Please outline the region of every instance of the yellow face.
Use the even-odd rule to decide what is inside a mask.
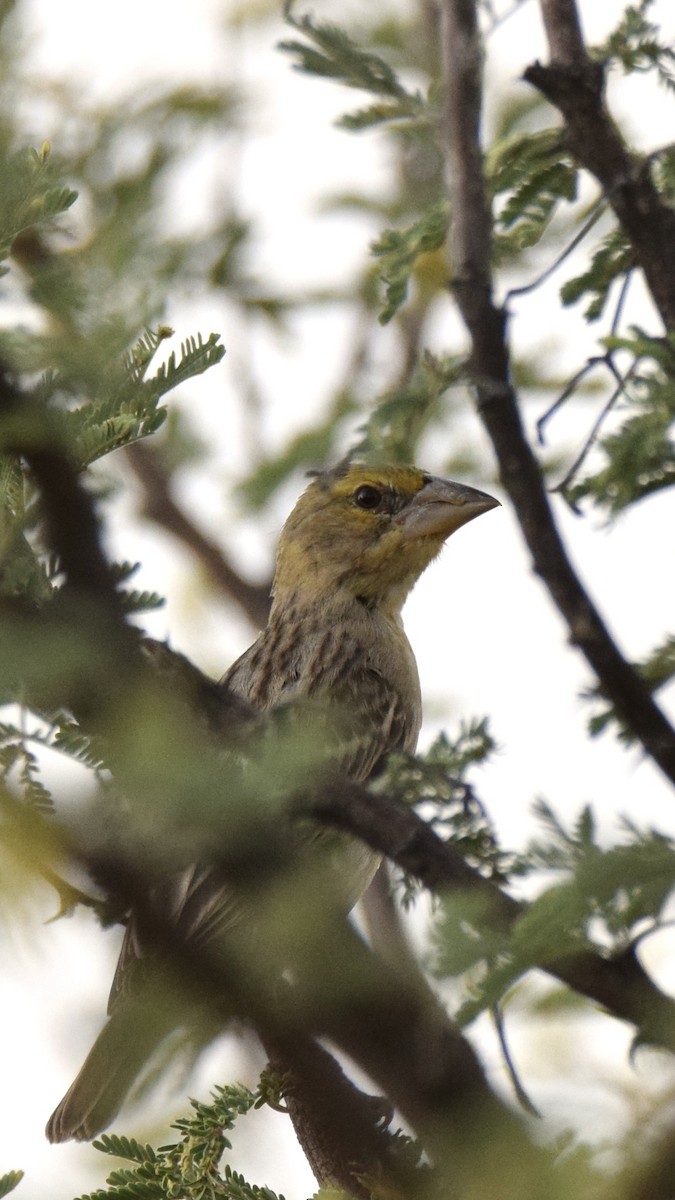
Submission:
[[[420,574],[438,553],[447,537],[463,524],[498,504],[492,497],[469,487],[434,477],[414,467],[396,465],[370,466],[354,464],[318,475],[301,496],[286,523],[280,539],[274,590],[277,600],[281,594],[302,596],[309,600],[358,599],[370,606],[382,605],[397,611]]]

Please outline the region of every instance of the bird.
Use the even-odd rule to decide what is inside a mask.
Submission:
[[[287,519],[279,539],[267,626],[221,679],[221,687],[259,715],[301,714],[301,720],[319,720],[327,761],[348,779],[364,783],[377,778],[391,752],[414,753],[422,720],[421,690],[416,661],[403,627],[402,608],[410,590],[453,532],[500,503],[484,491],[435,476],[414,466],[347,461],[314,474]],[[109,1017],[76,1078],[48,1121],[46,1132],[49,1141],[90,1140],[110,1124],[177,1017],[169,1008],[164,1020],[149,1006],[142,987],[144,948],[131,913],[109,1002]],[[181,933],[201,946],[227,934],[228,926],[244,919],[241,906],[221,878],[215,882],[207,863],[197,863],[167,883],[167,908]],[[306,830],[301,834],[311,855],[323,840],[342,838],[333,868],[344,883],[344,909],[346,914],[363,894],[379,865],[379,855],[352,837]]]

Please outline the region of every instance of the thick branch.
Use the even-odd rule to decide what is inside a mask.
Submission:
[[[601,66],[590,59],[584,45],[575,0],[540,0],[551,60],[548,67],[536,62],[526,70],[524,78],[538,89],[561,113],[565,121],[567,145],[577,161],[597,179],[631,243],[637,264],[641,267],[666,329],[675,331],[675,272],[671,269],[675,252],[675,211],[663,202],[652,179],[649,161],[638,157],[629,151],[605,104],[604,74]]]
[[[279,1065],[289,1064],[304,1092],[298,1104],[309,1103],[323,1076],[327,1094],[301,1126],[314,1141],[314,1154],[322,1157],[325,1174],[343,1157],[342,1179],[348,1178],[347,1166],[359,1163],[400,1183],[407,1175],[392,1158],[392,1139],[379,1129],[370,1112],[365,1116],[363,1095],[354,1093],[311,1040],[326,1036],[365,1070],[415,1130],[436,1164],[487,1186],[508,1159],[506,1147],[515,1148],[514,1173],[499,1195],[508,1198],[522,1195],[522,1174],[534,1173],[545,1195],[546,1176],[552,1165],[547,1155],[534,1148],[516,1116],[490,1090],[476,1053],[431,994],[415,977],[378,960],[343,918],[327,919],[310,938],[311,925],[268,947],[262,962],[255,936],[255,873],[245,853],[239,864],[230,850],[228,861],[213,866],[212,885],[217,888],[226,879],[246,880],[248,935],[236,927],[214,939],[194,938],[192,911],[177,919],[150,862],[78,842],[75,834],[63,835],[68,851],[114,899],[117,909],[133,909],[135,931],[150,971],[153,960],[163,965],[161,979],[168,1003],[185,1001],[198,1012],[208,1005],[215,1029],[237,1015],[259,1031]],[[292,843],[284,824],[273,820],[265,837],[282,873]],[[348,1106],[337,1130],[324,1123],[338,1098]],[[294,986],[286,987],[278,982],[290,951]],[[24,832],[43,824],[15,806]],[[269,861],[263,877],[263,889],[271,880]]]
[[[355,1197],[370,1200],[374,1192],[364,1179],[377,1180],[382,1191],[397,1196],[409,1189],[411,1195],[419,1194],[420,1179],[416,1168],[402,1160],[395,1135],[386,1129],[384,1101],[361,1092],[344,1073],[334,1058],[316,1040],[297,1033],[290,1035],[269,1035],[261,1031],[261,1038],[272,1068],[283,1080],[283,1096],[298,1139],[319,1184],[342,1187]]]
[[[470,303],[473,290],[481,298],[491,290],[490,261],[483,251],[491,236],[490,214],[482,178],[482,156],[480,144],[481,84],[482,47],[478,36],[476,11],[473,0],[455,0],[445,7],[445,40],[453,46],[452,71],[448,72],[446,79],[448,112],[462,112],[462,121],[455,123],[448,151],[448,168],[453,182],[454,208],[450,234],[450,248],[453,288],[466,292],[465,303]]]
[[[486,225],[487,204],[478,145],[480,80],[477,74],[480,54],[474,3],[469,0],[445,0],[443,37],[446,77],[450,81],[446,116],[449,176],[452,199],[453,247],[462,271],[453,281],[453,289],[472,342],[470,365],[477,392],[478,411],[495,448],[503,483],[513,503],[535,566],[568,626],[571,641],[580,649],[599,679],[602,690],[668,778],[675,783],[675,733],[640,676],[623,657],[569,561],[553,517],[538,464],[525,435],[510,378],[510,365],[505,333],[505,314],[493,304],[491,285],[491,241]],[[477,144],[467,147],[467,130],[472,131]],[[474,78],[466,77],[473,63]]]
[[[541,0],[541,9],[552,58],[559,63],[570,65],[579,62],[585,53],[583,37],[579,14],[574,0]]]
[[[67,452],[57,416],[14,388],[0,366],[0,416],[2,420],[2,451],[22,458],[29,468],[39,492],[46,544],[58,559],[66,580],[49,609],[66,626],[71,623],[83,633],[86,628],[109,665],[109,695],[102,697],[82,689],[82,706],[90,715],[103,704],[112,703],[115,690],[142,668],[137,632],[127,624],[113,574],[101,547],[99,522],[92,502]]]

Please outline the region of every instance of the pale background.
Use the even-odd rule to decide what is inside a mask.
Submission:
[[[533,829],[530,806],[541,795],[566,816],[592,800],[608,837],[616,830],[618,813],[673,833],[672,796],[652,767],[605,738],[589,743],[585,736],[586,708],[576,697],[590,679],[580,659],[566,648],[564,628],[529,568],[513,518],[505,507],[461,531],[416,589],[406,609],[406,625],[418,659],[427,709],[422,746],[446,723],[489,712],[502,751],[480,778],[480,789],[506,845],[521,846]],[[282,23],[265,39],[242,28],[225,40],[213,31],[226,6],[218,0],[122,0],[93,6],[80,0],[33,0],[26,4],[35,66],[54,77],[74,77],[106,100],[143,78],[232,79],[255,90],[259,117],[254,139],[190,166],[182,202],[170,219],[189,225],[201,221],[199,177],[209,204],[217,187],[230,188],[263,228],[257,267],[262,278],[284,280],[291,269],[298,284],[351,279],[374,230],[354,217],[320,217],[312,201],[330,187],[378,179],[384,152],[377,137],[350,137],[330,125],[338,113],[355,106],[355,95],[294,73],[274,45],[284,34]],[[17,1194],[27,1200],[61,1200],[101,1185],[108,1162],[88,1147],[49,1147],[43,1138],[43,1123],[81,1062],[104,1012],[119,930],[102,935],[88,913],[50,926],[55,897],[45,889],[31,915],[29,944],[24,929],[3,934],[4,966],[0,1005],[3,1086],[0,1090],[0,1172],[22,1166],[28,1173]],[[267,449],[275,448],[322,401],[349,350],[350,329],[338,309],[294,321],[294,338],[282,343],[261,332],[256,345],[240,344],[223,311],[196,300],[192,308],[166,312],[176,334],[220,332],[228,352],[223,363],[189,387],[189,414],[219,451],[218,469],[186,483],[183,499],[248,573],[266,577],[278,528],[303,483],[286,490],[278,510],[255,522],[240,520],[231,489],[251,457],[250,432],[237,393],[238,363],[254,354],[261,373],[273,377],[280,402],[268,410],[256,435]],[[675,1086],[675,1073],[659,1055],[641,1053],[633,1068],[624,1064],[630,1034],[615,1021],[583,1019],[566,1033],[544,1021],[523,1030],[516,1015],[508,1028],[525,1084],[553,1130],[570,1125],[599,1139],[632,1121],[636,1094]],[[673,494],[644,501],[609,534],[594,520],[575,520],[559,505],[559,517],[582,575],[628,656],[641,656],[668,630],[673,608]],[[210,600],[195,566],[172,542],[135,520],[132,495],[112,517],[109,537],[114,554],[145,563],[139,584],[165,593],[168,606],[146,625],[216,675],[252,640],[246,623]],[[258,1114],[236,1133],[234,1166],[296,1200],[314,1191],[312,1177],[293,1147],[284,1119]],[[540,292],[515,304],[515,343],[548,342],[557,361],[575,366],[588,339],[576,310],[562,318],[553,307],[556,279],[547,303]],[[616,79],[611,93],[637,145],[651,149],[673,139],[673,101],[662,91]],[[532,2],[503,26],[491,47],[497,78],[514,79],[537,56],[546,57],[536,9]],[[245,1051],[218,1047],[188,1091],[205,1099],[214,1082],[253,1077]],[[596,40],[616,22],[622,4],[589,0],[581,5],[588,36]],[[663,986],[675,986],[674,946],[664,933],[644,951]],[[496,1083],[504,1073],[487,1022],[475,1027]],[[667,0],[652,11],[674,33],[675,16]],[[41,127],[36,114],[35,140],[58,144],[59,130]],[[348,7],[326,4],[321,13],[342,22]],[[444,448],[430,445],[424,466],[433,469]],[[133,1113],[115,1125],[121,1131],[140,1132]],[[465,481],[488,488],[489,454],[486,446],[486,477]],[[185,1109],[184,1090],[175,1098],[173,1112]],[[386,357],[390,334],[382,330],[382,357]]]

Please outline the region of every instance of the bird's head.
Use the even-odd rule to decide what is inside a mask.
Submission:
[[[398,613],[410,589],[452,533],[477,516],[499,505],[498,500],[476,489],[430,475],[414,467],[394,465],[374,466],[351,464],[318,474],[297,502],[284,527],[279,544],[274,585],[274,603],[347,601],[357,599],[369,607],[379,606],[393,614]]]

